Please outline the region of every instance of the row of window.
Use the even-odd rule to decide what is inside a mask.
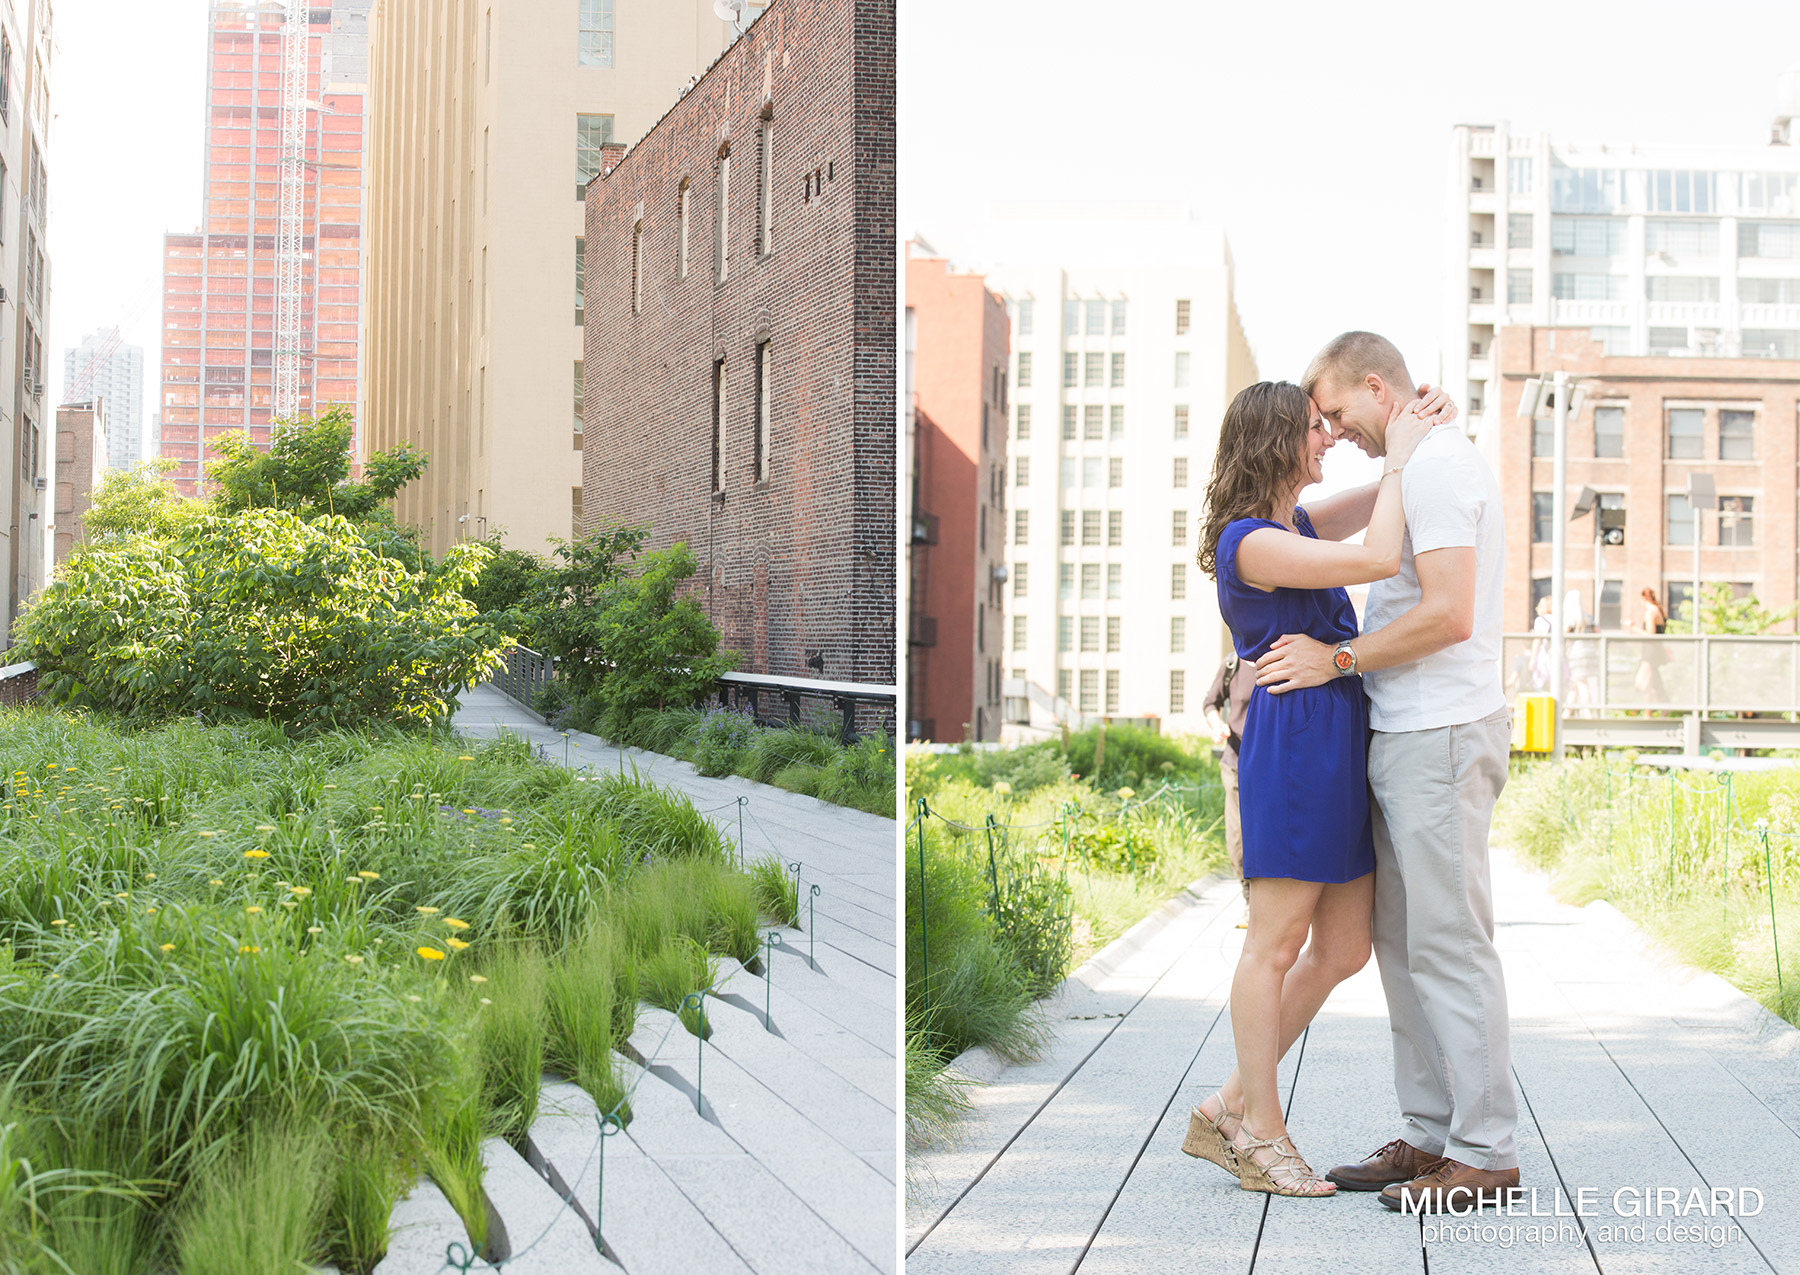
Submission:
[[[1706,456],[1706,409],[1685,407],[1665,409],[1664,458],[1672,460],[1705,460]],[[1743,409],[1719,409],[1715,458],[1727,461],[1755,461],[1755,411]],[[1620,458],[1624,457],[1624,408],[1620,406],[1599,406],[1594,409],[1594,458]],[[1554,426],[1550,420],[1533,421],[1531,454],[1535,459],[1553,456]]]
[[[1698,170],[1665,169],[1640,171],[1592,168],[1570,168],[1557,165],[1552,169],[1551,210],[1558,213],[1607,213],[1635,205],[1649,212],[1706,214],[1719,212],[1718,188],[1720,173]],[[1739,173],[1739,208],[1760,211],[1785,212],[1791,208],[1793,174]],[[1787,195],[1776,194],[1786,180]]]
[[[1065,457],[1061,458],[1060,485],[1063,489],[1088,488],[1122,488],[1124,458],[1090,456],[1086,457]],[[1171,483],[1173,488],[1184,489],[1188,486],[1188,457],[1175,457],[1170,462]],[[1015,457],[1014,467],[1015,487],[1030,486],[1030,456]]]
[[[1064,441],[1101,441],[1121,438],[1125,431],[1126,408],[1124,404],[1063,404],[1060,435]],[[1015,439],[1028,442],[1032,436],[1032,404],[1018,404],[1015,410]],[[1173,439],[1189,438],[1190,407],[1182,403],[1173,407]]]
[[[1753,547],[1755,543],[1755,498],[1750,496],[1720,496],[1718,500],[1716,544],[1720,547]],[[1664,543],[1669,546],[1690,547],[1695,544],[1696,526],[1695,511],[1684,493],[1665,494]],[[1532,542],[1552,543],[1554,528],[1553,492],[1533,492]],[[1600,498],[1602,509],[1624,510],[1625,504],[1623,493],[1604,493]]]
[[[1067,337],[1082,335],[1093,337],[1127,335],[1128,300],[1123,297],[1109,301],[1102,299],[1065,299],[1063,315],[1063,335]],[[1009,300],[1016,336],[1034,335],[1034,300],[1028,297]],[[1191,301],[1179,298],[1175,303],[1175,335],[1187,335],[1191,325]]]
[[[1594,617],[1599,630],[1620,630],[1623,626],[1623,581],[1618,579],[1603,580],[1598,614]],[[1692,597],[1693,581],[1690,577],[1683,579],[1671,579],[1664,582],[1661,596],[1665,603],[1666,613],[1671,617],[1677,616]],[[1548,577],[1534,577],[1531,581],[1531,597],[1530,614],[1536,616],[1539,602],[1552,596],[1552,580]],[[1753,584],[1747,582],[1707,582],[1727,584],[1734,600],[1741,600],[1754,594]],[[1681,632],[1679,621],[1671,620],[1670,631]]]
[[[1096,714],[1101,712],[1100,688],[1102,670],[1084,669],[1079,671],[1079,695],[1077,706],[1082,713]],[[1120,674],[1118,670],[1105,670],[1105,713],[1116,714],[1120,711]],[[1075,697],[1074,670],[1064,668],[1057,671],[1057,696],[1067,701]],[[1172,707],[1171,712],[1182,711]]]

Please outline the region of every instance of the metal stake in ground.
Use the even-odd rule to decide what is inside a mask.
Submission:
[[[740,870],[742,870],[747,862],[747,858],[744,840],[743,823],[744,811],[748,797],[741,795],[736,798],[738,833],[738,846],[740,858]]]
[[[1778,984],[1778,1005],[1785,1009],[1785,986],[1782,975],[1779,948],[1772,866],[1769,837],[1769,825],[1766,818],[1759,818],[1754,825],[1760,835],[1765,853],[1765,875],[1770,901],[1771,933]]]
[[[994,816],[991,812],[986,816],[985,829],[989,862],[992,905],[992,915],[998,918],[1000,910],[998,894],[997,869],[994,846],[994,832],[997,824]]]
[[[809,963],[816,972],[816,939],[815,902],[821,891],[821,887],[815,883],[810,886],[810,893],[808,901],[809,913],[808,935],[809,939]]]
[[[764,980],[765,984],[765,1031],[772,1030],[771,1021],[772,991],[772,947],[784,944],[778,932],[770,929],[765,936]]]
[[[598,1146],[598,1184],[596,1197],[595,1234],[594,1240],[597,1252],[604,1254],[603,1226],[604,1204],[604,1173],[606,1138],[622,1130],[622,1126],[617,1119],[616,1110],[597,1114],[600,1136]]]
[[[789,863],[788,867],[793,876],[794,895],[795,895],[794,913],[791,924],[798,925],[798,909],[800,893],[800,872],[803,864],[797,860]]]
[[[918,833],[919,869],[919,917],[921,933],[921,988],[923,1013],[929,1016],[929,979],[926,880],[925,822],[929,812],[925,798],[919,798],[917,805],[918,813],[915,820]]]
[[[687,994],[681,1002],[681,1008],[685,1009],[692,1005],[696,1014],[696,1028],[695,1032],[697,1048],[696,1079],[695,1089],[696,1113],[703,1116],[702,1082],[704,1047],[704,1034],[703,993],[697,991]]]

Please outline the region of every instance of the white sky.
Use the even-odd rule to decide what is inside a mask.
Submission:
[[[1399,343],[1415,376],[1435,380],[1442,313],[1450,126],[1497,121],[1567,141],[1760,144],[1767,141],[1778,71],[1800,61],[1800,5],[1791,0],[1631,0],[1514,0],[1498,5],[1290,0],[1274,3],[1038,0],[1030,5],[962,0],[901,0],[900,229],[971,265],[993,202],[1025,200],[1178,200],[1225,228],[1236,263],[1236,299],[1264,377],[1295,379],[1319,344],[1349,327],[1379,330]],[[1360,479],[1371,464],[1345,444],[1327,455],[1327,486]]]
[[[46,352],[57,402],[62,402],[64,353],[90,331],[126,320],[124,340],[145,349],[144,423],[157,408],[160,361],[161,237],[167,231],[193,231],[199,224],[202,198],[206,0],[61,0],[56,9],[56,48],[50,78],[52,125],[46,161],[50,181],[48,242],[52,287]]]

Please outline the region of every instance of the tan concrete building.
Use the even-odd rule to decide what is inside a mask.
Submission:
[[[1562,369],[1588,393],[1568,428],[1565,508],[1572,510],[1584,485],[1596,491],[1604,508],[1624,511],[1621,542],[1596,546],[1593,514],[1571,520],[1566,529],[1565,591],[1579,595],[1583,613],[1605,631],[1642,626],[1641,588],[1656,589],[1672,619],[1693,588],[1696,521],[1687,496],[1689,474],[1710,474],[1718,497],[1717,508],[1698,511],[1701,584],[1723,583],[1777,611],[1797,600],[1796,467],[1800,462],[1800,360],[1758,357],[1608,355],[1604,342],[1581,330],[1502,327],[1495,341],[1492,382],[1507,546],[1505,628],[1515,633],[1529,630],[1538,598],[1549,596],[1552,573],[1553,426],[1529,421],[1518,413],[1525,380]],[[1791,621],[1774,631],[1793,632]]]
[[[550,537],[570,538],[581,520],[584,190],[607,149],[642,136],[738,34],[715,15],[711,0],[552,0],[528,6],[471,1],[381,0],[372,25],[365,365],[358,446],[364,454],[409,441],[431,456],[430,468],[396,500],[400,519],[426,529],[429,548],[438,553],[455,541],[502,533],[508,545],[544,554]]]

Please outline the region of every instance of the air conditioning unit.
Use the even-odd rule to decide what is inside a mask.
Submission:
[[[6,289],[2,286],[0,286],[0,304],[5,304],[8,299],[8,295]]]
[[[34,489],[41,492],[47,490],[47,479],[44,477],[37,477],[34,481]]]

